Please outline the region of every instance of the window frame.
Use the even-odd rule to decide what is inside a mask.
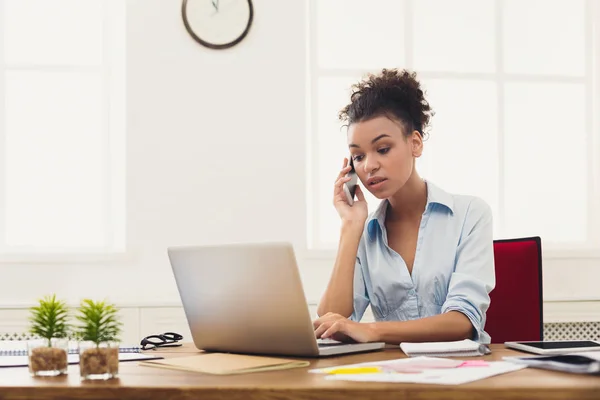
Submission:
[[[497,230],[504,233],[504,162],[504,128],[506,115],[503,108],[505,84],[515,82],[524,82],[581,83],[585,84],[586,107],[586,126],[588,146],[588,211],[588,242],[582,245],[562,244],[555,242],[547,242],[543,257],[551,259],[600,259],[600,116],[592,110],[600,108],[600,4],[592,0],[584,0],[585,14],[585,75],[581,77],[505,73],[503,69],[503,0],[495,0],[495,57],[496,71],[492,73],[471,73],[418,71],[421,79],[482,80],[495,82],[497,88],[499,173],[498,186],[498,217],[496,223],[501,227]],[[319,223],[317,219],[320,196],[318,184],[319,180],[318,169],[314,155],[319,151],[316,138],[319,132],[318,121],[315,117],[317,112],[318,80],[322,77],[357,76],[373,71],[358,69],[331,69],[319,67],[317,57],[318,50],[317,35],[317,0],[310,0],[307,5],[308,10],[307,33],[308,40],[307,51],[307,65],[308,71],[307,100],[308,127],[307,138],[307,181],[306,212],[307,226],[306,245],[302,252],[307,259],[334,259],[337,250],[317,241]],[[405,9],[404,22],[404,51],[405,67],[410,69],[414,66],[413,53],[414,40],[413,33],[413,5],[415,0],[403,0]]]
[[[53,264],[90,263],[131,260],[134,256],[128,249],[126,232],[126,162],[125,158],[126,144],[125,85],[126,63],[125,47],[126,39],[126,4],[119,1],[108,2],[100,0],[103,9],[102,30],[102,61],[100,65],[81,65],[63,64],[59,65],[25,64],[6,65],[4,50],[4,29],[0,27],[0,121],[6,121],[5,75],[6,71],[83,72],[101,74],[103,83],[102,114],[103,143],[105,156],[103,180],[105,203],[104,214],[108,221],[105,233],[105,247],[56,249],[45,251],[39,251],[7,246],[5,238],[6,231],[0,228],[0,264]],[[5,211],[5,164],[0,162],[0,209]],[[5,124],[0,122],[0,149],[5,150]],[[4,0],[0,0],[0,22],[5,19]],[[5,226],[3,211],[0,215],[0,226]],[[119,39],[123,46],[111,46]]]

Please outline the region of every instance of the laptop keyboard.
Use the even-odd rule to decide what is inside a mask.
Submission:
[[[346,345],[347,343],[337,341],[329,339],[317,339],[318,348],[319,347],[330,347],[335,346]]]

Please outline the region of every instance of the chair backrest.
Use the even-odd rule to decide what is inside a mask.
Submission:
[[[491,303],[486,315],[486,323],[485,330],[491,337],[492,343],[503,343],[507,341],[538,341],[543,340],[543,304],[541,237],[528,237],[524,238],[495,240],[493,245],[494,251],[496,282],[495,289],[490,293]]]

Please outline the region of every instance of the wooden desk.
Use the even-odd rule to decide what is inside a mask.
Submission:
[[[526,369],[462,385],[452,386],[387,383],[369,383],[326,381],[322,375],[306,373],[307,368],[239,375],[219,376],[139,366],[134,362],[125,362],[120,364],[120,378],[110,381],[89,383],[79,381],[79,370],[77,365],[69,366],[69,376],[54,378],[33,378],[29,376],[27,368],[0,368],[0,399],[223,399],[375,399],[518,399],[600,399],[600,376],[584,376],[533,369]],[[383,351],[339,357],[312,360],[310,368],[315,368],[361,362],[404,357],[403,353],[397,347]],[[520,354],[498,345],[492,345],[493,354],[482,358],[489,360],[500,360],[503,356]],[[189,346],[175,351],[163,353],[165,357],[175,357],[197,352]]]

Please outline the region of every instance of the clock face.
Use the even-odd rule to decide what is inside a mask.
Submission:
[[[251,0],[183,0],[182,7],[182,15],[185,26],[191,36],[198,42],[207,47],[217,49],[222,49],[230,47],[238,43],[245,37],[249,30],[253,19],[253,8]]]

